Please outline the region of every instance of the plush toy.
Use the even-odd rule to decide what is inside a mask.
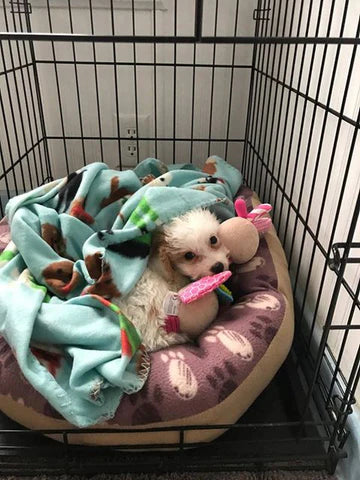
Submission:
[[[190,338],[195,338],[201,333],[213,322],[217,315],[221,298],[226,301],[232,300],[231,293],[222,284],[232,275],[229,270],[210,277],[205,277],[184,287],[178,294],[173,294],[173,302],[168,302],[165,308],[167,315],[166,328],[168,332],[180,332],[188,334]],[[271,227],[271,219],[265,216],[273,208],[268,204],[260,204],[248,214],[244,199],[240,197],[235,202],[235,209],[238,216],[225,221],[219,226],[218,235],[222,243],[226,245],[230,252],[232,262],[239,264],[246,263],[255,255],[259,245],[259,236]]]
[[[218,235],[221,241],[229,249],[233,263],[240,264],[248,262],[255,254],[259,245],[259,234],[266,232],[270,228],[271,222],[271,218],[264,218],[264,215],[270,212],[272,207],[268,204],[261,204],[248,214],[244,199],[240,197],[235,202],[235,209],[238,216],[230,219],[221,224],[218,231]]]

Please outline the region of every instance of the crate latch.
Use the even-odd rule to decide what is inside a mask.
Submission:
[[[271,8],[258,8],[253,10],[253,20],[258,21],[265,21],[270,20],[270,14]]]
[[[32,12],[32,7],[30,2],[17,0],[12,0],[8,3],[10,3],[11,9],[11,13],[26,14],[24,13],[31,14]]]
[[[345,257],[341,250],[344,250],[348,244],[339,242],[332,245],[332,249],[333,257],[328,259],[329,268],[334,271],[339,271],[342,263],[349,264],[351,263],[356,264],[360,264],[360,257],[354,257],[349,255]],[[350,244],[350,249],[360,249],[360,242],[354,242]]]

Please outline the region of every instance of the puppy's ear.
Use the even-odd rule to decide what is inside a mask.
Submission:
[[[162,264],[166,278],[169,281],[173,281],[175,277],[175,270],[172,263],[170,253],[169,245],[165,244],[160,246],[159,251],[159,258]]]
[[[153,255],[157,260],[157,262],[161,270],[161,273],[167,281],[173,281],[175,277],[175,270],[172,263],[171,258],[171,248],[168,242],[164,233],[160,231],[154,236],[152,245],[153,251]]]

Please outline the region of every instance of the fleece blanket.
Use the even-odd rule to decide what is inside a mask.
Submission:
[[[222,220],[234,215],[232,199],[241,184],[241,173],[217,157],[209,157],[202,171],[191,165],[172,166],[170,170],[157,159],[147,159],[131,171],[115,171],[100,163],[91,164],[66,177],[14,198],[7,205],[6,213],[10,224],[12,241],[1,255],[0,282],[0,332],[13,350],[23,375],[63,417],[76,426],[85,427],[113,417],[123,395],[133,393],[142,388],[149,370],[149,362],[136,329],[111,300],[130,292],[144,271],[150,251],[152,231],[158,226],[194,207],[206,207],[212,209]]]

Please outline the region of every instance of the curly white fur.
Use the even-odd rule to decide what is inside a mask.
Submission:
[[[169,224],[164,226],[164,231],[167,243],[171,248],[170,255],[177,270],[192,280],[196,280],[219,272],[228,269],[229,265],[229,251],[220,241],[217,234],[219,223],[215,215],[208,210],[200,209],[196,209],[186,213],[181,216],[176,218]],[[188,251],[195,255],[192,260],[186,260],[185,255]],[[220,271],[214,271],[215,265],[220,265]],[[211,243],[210,238],[216,239],[216,243]]]
[[[167,333],[164,328],[165,316],[163,309],[163,301],[169,291],[178,291],[192,280],[216,273],[212,270],[229,269],[229,251],[222,245],[217,237],[218,221],[210,211],[202,209],[195,209],[171,221],[156,232],[151,255],[147,268],[134,288],[128,295],[114,300],[126,316],[132,321],[142,337],[142,342],[148,350],[153,351],[175,344],[184,343],[190,340],[187,335],[179,333]],[[190,252],[194,255],[192,259],[187,258],[189,253]]]

